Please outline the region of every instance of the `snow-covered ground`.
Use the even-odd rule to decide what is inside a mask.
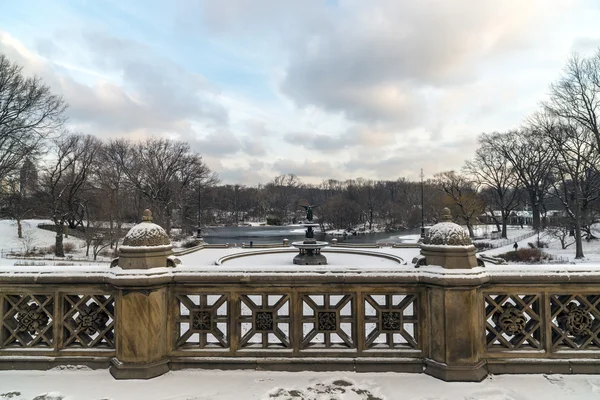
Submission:
[[[70,243],[73,247],[73,251],[67,254],[68,258],[54,258],[52,254],[36,254],[35,259],[29,260],[5,258],[6,253],[11,252],[24,252],[28,250],[38,249],[46,249],[55,244],[55,233],[45,229],[38,228],[38,224],[54,224],[51,220],[30,219],[22,221],[23,239],[18,238],[16,221],[12,220],[0,220],[0,238],[2,239],[0,243],[0,266],[4,266],[19,265],[24,263],[50,266],[67,263],[71,265],[79,264],[82,265],[98,265],[100,261],[108,262],[111,258],[103,257],[99,257],[99,262],[94,262],[93,257],[89,257],[90,262],[80,260],[85,257],[85,241],[73,236],[63,239],[65,244]],[[74,258],[78,261],[70,261],[69,258]]]
[[[0,371],[0,400],[80,400],[244,400],[248,399],[277,400],[455,400],[590,400],[600,398],[600,376],[580,375],[507,375],[491,376],[480,383],[447,383],[422,374],[326,372],[217,371],[189,370],[171,372],[151,380],[114,380],[106,370],[54,370],[50,371]]]
[[[549,254],[553,257],[555,262],[565,263],[586,264],[598,264],[600,267],[600,240],[583,241],[583,247],[584,259],[575,259],[575,245],[571,244],[566,249],[562,249],[559,240],[543,233],[540,234],[540,241],[548,244],[548,248],[542,248],[542,251]],[[479,254],[484,254],[493,256],[515,250],[513,249],[514,242],[505,246],[490,250],[487,250]],[[519,248],[525,248],[529,247],[528,243],[535,243],[537,240],[537,235],[533,231],[532,236],[517,242]],[[572,238],[568,238],[567,243],[571,243],[575,240]]]

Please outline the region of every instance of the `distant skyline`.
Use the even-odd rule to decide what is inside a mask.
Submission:
[[[426,179],[441,171],[459,170],[477,147],[476,138],[482,132],[504,131],[518,127],[527,116],[536,111],[573,51],[589,57],[600,45],[600,0],[519,0],[485,1],[470,0],[292,1],[270,0],[154,1],[0,1],[0,52],[24,67],[25,74],[37,74],[69,103],[69,125],[72,130],[106,139],[124,137],[134,140],[155,135],[188,141],[225,183],[264,184],[279,174],[296,173],[304,183],[317,183],[326,178],[396,179],[402,177],[417,181],[423,167]]]

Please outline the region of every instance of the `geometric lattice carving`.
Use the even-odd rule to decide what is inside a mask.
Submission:
[[[64,338],[63,347],[104,348],[114,348],[114,299],[112,295],[65,295],[63,302],[63,316]]]
[[[54,320],[53,316],[54,306],[54,297],[52,294],[46,295],[35,295],[22,294],[18,295],[3,295],[3,312],[2,327],[0,335],[1,339],[0,347],[20,346],[21,347],[53,347],[53,332]]]
[[[365,347],[370,349],[375,348],[379,348],[400,349],[404,348],[413,349],[418,349],[418,331],[417,296],[410,294],[374,294],[372,295],[365,295],[364,299],[365,315],[364,319],[366,338]]]
[[[552,348],[556,350],[565,349],[591,349],[596,350],[600,349],[600,341],[599,337],[600,331],[600,295],[550,295],[550,301],[552,340]]]
[[[228,300],[227,295],[215,294],[185,295],[181,294],[176,296],[179,313],[177,317],[177,326],[178,332],[177,347],[190,348],[190,347],[201,348],[225,348],[229,347],[229,341]]]
[[[354,310],[354,295],[306,294],[308,295],[301,295],[303,336],[301,346],[302,349],[313,347],[336,348],[336,347],[347,348],[356,348],[354,336],[355,325]]]
[[[289,335],[290,329],[290,298],[288,294],[260,294],[256,295],[250,294],[242,294],[240,297],[240,318],[239,316],[240,337],[239,348],[290,348],[290,339]]]
[[[542,349],[541,336],[542,332],[540,295],[534,294],[529,295],[517,294],[513,295],[504,294],[500,295],[485,295],[486,335],[486,344],[488,349],[507,349],[512,350],[535,349]]]

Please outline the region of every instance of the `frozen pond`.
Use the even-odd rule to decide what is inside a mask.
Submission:
[[[206,227],[202,229],[202,234],[205,241],[210,244],[241,243],[248,243],[252,241],[255,243],[277,243],[287,239],[291,241],[301,240],[305,234],[305,229],[300,225],[291,225],[287,226],[231,227]],[[395,232],[381,232],[354,236],[350,234],[346,236],[336,236],[337,242],[358,243],[371,243],[375,242],[390,243],[401,242],[400,236],[418,233],[419,229],[412,229]],[[334,237],[330,235],[325,235],[317,231],[315,234],[315,239],[320,240],[330,241]]]

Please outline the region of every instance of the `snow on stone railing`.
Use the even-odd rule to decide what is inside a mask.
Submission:
[[[282,365],[310,369],[322,364],[334,369],[422,371],[447,380],[479,380],[488,372],[590,372],[600,367],[600,266],[491,266],[451,270],[429,265],[415,269],[407,265],[375,271],[337,268],[335,273],[274,273],[267,271],[228,270],[226,264],[218,267],[192,267],[158,268],[151,272],[103,267],[26,267],[0,268],[0,364],[12,365],[18,359],[27,368],[77,362],[97,366],[112,364],[112,373],[119,378],[156,376],[172,367],[217,367],[228,364],[246,367],[276,368]]]

